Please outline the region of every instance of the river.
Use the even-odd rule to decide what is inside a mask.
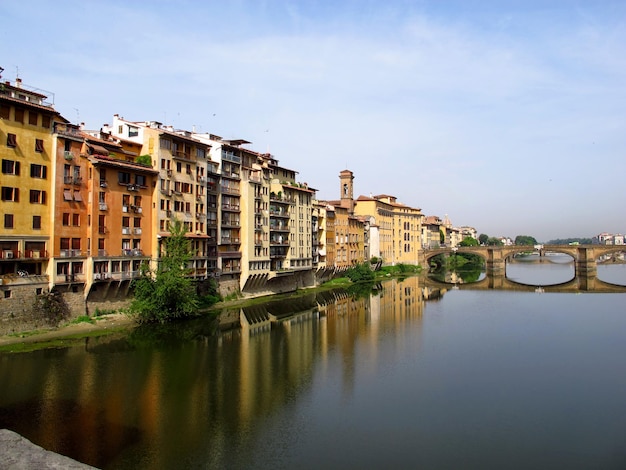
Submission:
[[[80,346],[0,356],[0,428],[10,428],[46,448],[104,469],[144,469],[197,468],[228,469],[341,469],[350,468],[501,469],[556,468],[579,469],[626,469],[626,293],[557,293],[537,291],[450,289],[437,296],[423,276],[383,282],[371,296],[346,292],[302,297],[289,305],[275,303],[241,312],[254,326],[219,332],[202,320],[156,328],[139,328],[129,336],[85,340]],[[509,263],[507,277],[533,285],[561,283],[573,278],[572,263]],[[598,278],[626,286],[626,265],[599,266]]]

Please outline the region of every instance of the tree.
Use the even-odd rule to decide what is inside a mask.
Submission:
[[[503,242],[499,239],[495,237],[489,237],[486,243],[489,246],[502,246],[503,244]]]
[[[517,235],[515,239],[515,245],[528,246],[533,246],[538,244],[535,238],[531,236],[523,235]]]
[[[474,239],[476,238],[471,237],[467,236],[469,237],[465,237],[459,244],[459,246],[478,246],[479,244],[478,240]]]
[[[195,287],[192,280],[187,276],[188,272],[187,264],[190,258],[190,241],[185,237],[186,231],[181,220],[175,219],[170,222],[170,236],[163,240],[164,252],[154,273],[146,265],[142,269],[142,275],[133,282],[134,293],[135,297],[130,307],[130,312],[136,316],[138,322],[143,323],[164,322],[197,315],[199,303]]]
[[[485,245],[487,242],[489,238],[488,235],[484,234],[480,234],[478,238],[478,240],[481,245]]]

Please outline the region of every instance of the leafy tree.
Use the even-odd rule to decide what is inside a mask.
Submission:
[[[135,315],[139,323],[151,323],[158,322],[162,323],[173,320],[197,315],[199,303],[195,287],[192,280],[187,276],[188,272],[187,264],[190,258],[190,241],[185,237],[186,231],[181,220],[175,219],[170,222],[170,236],[163,240],[164,252],[154,273],[144,266],[142,270],[142,276],[133,282],[134,293],[135,297],[130,307],[130,312]]]
[[[529,246],[533,246],[538,244],[536,239],[534,237],[525,235],[517,235],[515,239],[515,245]]]
[[[478,238],[478,240],[481,245],[485,245],[487,242],[489,238],[489,236],[485,234],[480,234]]]
[[[489,246],[502,246],[503,244],[503,242],[499,239],[495,237],[489,237],[486,243]]]
[[[478,240],[474,239],[476,238],[471,237],[467,236],[469,237],[466,237],[461,241],[459,245],[462,246],[478,246],[479,244]]]
[[[591,244],[594,242],[592,238],[566,238],[564,239],[554,239],[547,242],[546,243],[546,244],[553,245],[567,245],[571,243],[577,242],[580,244]]]
[[[445,243],[445,233],[442,228],[439,230],[440,236],[440,242],[441,244]]]

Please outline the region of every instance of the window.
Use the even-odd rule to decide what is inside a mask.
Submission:
[[[30,171],[30,176],[34,178],[38,178],[45,179],[47,178],[47,167],[44,165],[35,164],[31,164]]]
[[[30,203],[33,204],[45,204],[46,202],[46,191],[36,190],[30,190]]]
[[[15,119],[16,122],[23,123],[24,119],[24,110],[19,108],[16,108],[14,113]]]
[[[17,139],[15,134],[9,133],[7,135],[7,146],[10,147],[15,148],[17,145]]]
[[[199,158],[205,158],[206,152],[205,154],[205,149],[201,148],[197,148],[196,151],[196,156]]]
[[[71,201],[73,200],[72,196],[72,192],[69,190],[64,190],[63,195],[63,199],[66,201]]]
[[[5,214],[4,217],[4,228],[13,228],[14,226],[14,218],[13,214]]]
[[[0,105],[0,118],[3,119],[9,119],[10,113],[10,106],[4,105]]]
[[[60,249],[63,250],[69,250],[70,246],[70,239],[68,238],[61,238],[60,241]]]
[[[75,226],[80,226],[80,215],[76,213],[74,214],[72,214],[72,225]]]
[[[160,141],[160,148],[168,150],[171,149],[171,142],[169,139],[161,138]]]
[[[138,136],[139,132],[139,130],[138,128],[133,126],[129,126],[128,132],[128,136],[130,137],[134,137]]]
[[[82,200],[82,196],[80,192],[81,191],[74,191],[73,195],[73,199],[76,201],[81,202]]]
[[[118,172],[118,180],[119,184],[125,185],[130,184],[131,180],[131,176],[130,173],[124,172]]]
[[[20,162],[9,160],[2,159],[2,173],[4,174],[19,175],[20,173]]]
[[[38,121],[38,113],[31,111],[29,111],[29,124],[35,126],[37,125]]]
[[[1,200],[4,201],[8,201],[19,202],[19,189],[17,188],[9,187],[5,187],[3,186],[1,191]]]
[[[62,225],[65,226],[69,226],[70,224],[70,214],[68,213],[63,213],[62,216]]]
[[[44,143],[42,139],[36,139],[35,144],[35,151],[38,152],[44,152]]]
[[[136,175],[135,178],[135,183],[140,186],[146,186],[146,179],[145,175]]]
[[[32,224],[32,228],[35,229],[41,229],[41,216],[35,215],[33,217]]]
[[[43,115],[42,118],[42,127],[47,129],[50,128],[50,122],[51,124],[50,116]]]

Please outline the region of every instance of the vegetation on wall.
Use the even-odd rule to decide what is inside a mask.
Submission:
[[[49,326],[58,326],[61,321],[68,319],[70,315],[70,311],[69,307],[59,292],[52,290],[52,291],[38,295],[36,298],[33,310],[33,320],[44,323]]]
[[[138,156],[135,161],[140,164],[152,167],[152,159],[150,155],[149,154],[145,154],[145,155]]]

